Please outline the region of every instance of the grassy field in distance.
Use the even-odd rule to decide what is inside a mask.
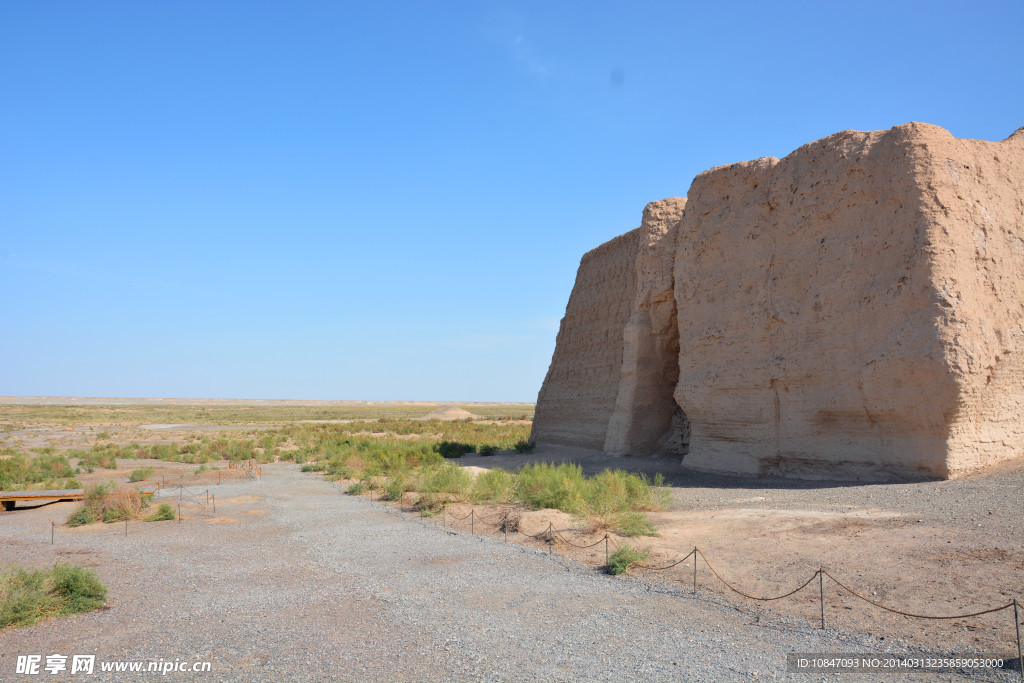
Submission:
[[[453,405],[483,418],[530,419],[534,412],[534,404],[512,403],[465,404],[385,402],[319,405],[185,404],[95,404],[77,405],[55,404],[20,404],[0,402],[0,430],[18,429],[33,425],[118,424],[130,425],[151,423],[213,425],[278,424],[311,420],[372,420],[384,418],[421,418],[444,406]]]

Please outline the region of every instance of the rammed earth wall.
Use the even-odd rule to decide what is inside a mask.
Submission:
[[[621,454],[678,453],[695,469],[804,477],[952,476],[1024,454],[1024,130],[1001,142],[956,139],[941,127],[913,123],[878,132],[844,131],[799,148],[784,159],[764,158],[710,169],[693,180],[687,199],[674,198],[648,204],[640,227],[593,250],[583,258],[538,403],[533,436],[536,441],[576,445]]]

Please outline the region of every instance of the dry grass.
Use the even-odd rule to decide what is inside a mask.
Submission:
[[[139,491],[133,487],[121,486],[115,487],[110,484],[101,484],[89,488],[86,492],[84,501],[82,506],[72,514],[67,523],[71,526],[78,526],[98,522],[114,522],[140,519],[147,505]]]

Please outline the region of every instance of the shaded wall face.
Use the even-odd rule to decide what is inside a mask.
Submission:
[[[616,238],[587,253],[581,261],[576,280],[557,338],[555,352],[538,399],[531,437],[533,441],[601,449],[604,445],[608,425],[618,394],[623,354],[623,332],[630,315],[636,287],[636,258],[641,230],[637,229]]]
[[[913,143],[918,131],[900,128],[880,133],[841,133],[801,148],[782,161],[763,159],[711,170],[695,179],[680,230],[675,272],[680,344],[680,376],[674,397],[690,418],[692,433],[688,463],[704,469],[765,474],[839,476],[921,472],[944,475],[949,420],[956,407],[956,387],[945,369],[941,345],[935,334],[934,296],[927,253],[928,227],[920,215],[920,192],[915,175],[920,153]]]
[[[644,211],[636,260],[636,290],[630,316],[623,331],[623,356],[617,400],[609,422],[604,447],[605,452],[623,455],[639,455],[661,451],[685,455],[688,442],[688,433],[684,415],[680,415],[673,394],[678,378],[679,339],[674,290],[673,267],[679,223],[687,200],[683,198],[670,198],[648,204]]]

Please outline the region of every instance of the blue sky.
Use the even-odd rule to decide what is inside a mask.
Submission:
[[[1024,2],[438,2],[55,2],[2,0],[0,9],[0,395],[37,395],[535,401],[581,256],[586,250],[637,225],[645,202],[686,192],[694,175],[712,166],[769,155],[781,157],[805,143],[843,129],[876,130],[915,120],[941,125],[960,137],[1002,139],[1024,124]]]

